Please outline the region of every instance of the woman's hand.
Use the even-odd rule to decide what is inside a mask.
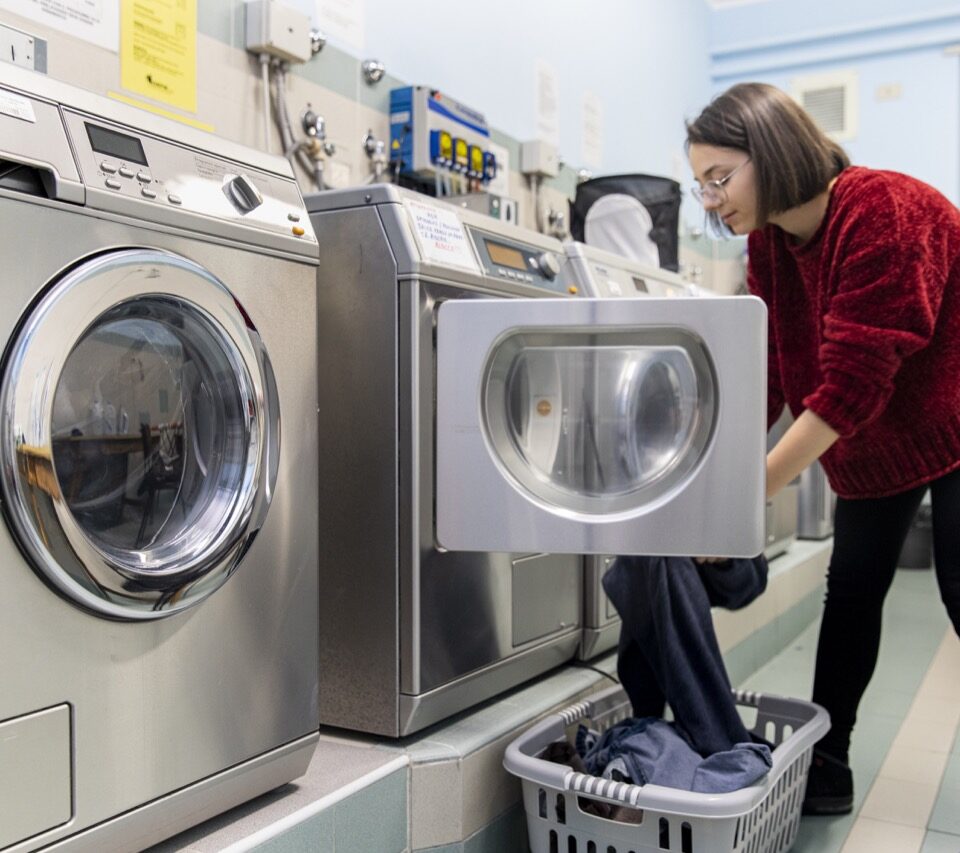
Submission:
[[[806,409],[788,429],[777,444],[767,455],[767,499],[772,498],[814,461],[830,448],[839,439],[839,434],[817,415]]]

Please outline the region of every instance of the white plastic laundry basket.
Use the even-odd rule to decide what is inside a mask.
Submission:
[[[549,744],[566,738],[566,728],[586,718],[600,732],[631,715],[630,702],[621,687],[614,687],[546,718],[508,745],[503,766],[521,779],[531,853],[726,853],[779,853],[790,849],[796,836],[813,745],[829,730],[829,716],[821,706],[800,700],[735,690],[734,699],[742,709],[756,708],[756,721],[747,727],[774,744],[772,769],[759,784],[725,794],[701,794],[653,785],[639,786],[602,779],[538,757]],[[585,812],[580,806],[587,801],[596,801],[643,811],[635,823],[624,823]]]

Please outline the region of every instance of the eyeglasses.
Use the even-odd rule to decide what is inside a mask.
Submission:
[[[730,180],[735,175],[751,160],[748,158],[723,178],[718,180],[711,180],[702,185],[694,185],[691,189],[692,195],[701,203],[721,204],[727,200],[727,195],[725,186]]]

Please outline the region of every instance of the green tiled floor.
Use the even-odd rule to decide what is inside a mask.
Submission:
[[[851,761],[855,778],[855,807],[852,815],[837,818],[804,817],[793,849],[794,853],[839,853],[865,798],[948,626],[948,621],[931,571],[901,570],[897,575],[885,608],[880,657],[876,672],[862,704],[851,750]],[[819,619],[772,661],[742,682],[741,687],[791,696],[806,697],[810,696]],[[929,821],[923,853],[960,853],[960,749],[956,743],[941,786],[939,798]]]

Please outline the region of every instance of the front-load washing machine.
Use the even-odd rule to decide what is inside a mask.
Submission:
[[[136,851],[304,773],[318,737],[318,637],[315,239],[287,163],[16,68],[6,66],[0,92],[0,341],[3,351],[0,391],[0,585],[0,850]]]
[[[319,272],[321,388],[337,404],[324,407],[318,422],[323,444],[337,450],[321,455],[321,720],[328,724],[395,736],[409,734],[518,684],[573,656],[579,644],[583,554],[756,554],[762,546],[765,307],[756,297],[615,299],[582,299],[561,242],[388,184],[310,195],[306,201],[323,248]]]
[[[643,264],[577,241],[568,241],[563,247],[574,278],[584,295],[595,298],[678,298],[696,295],[696,290],[675,273],[664,269]],[[584,559],[583,628],[578,658],[587,660],[617,647],[620,630],[621,620],[603,588],[602,579],[616,558],[614,555],[587,555]]]

